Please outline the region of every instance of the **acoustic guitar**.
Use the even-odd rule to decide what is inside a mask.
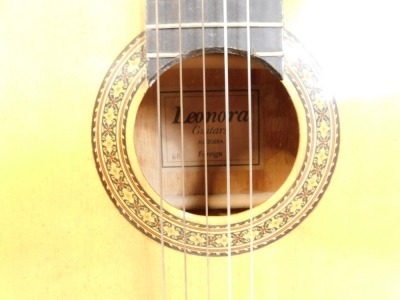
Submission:
[[[100,178],[109,196],[124,217],[146,236],[146,252],[133,254],[148,264],[150,274],[139,275],[136,298],[147,299],[268,299],[278,292],[269,284],[275,275],[268,267],[268,262],[274,259],[274,252],[269,248],[295,234],[296,230],[324,198],[325,193],[329,188],[338,161],[341,136],[340,115],[328,81],[322,74],[318,65],[297,39],[283,27],[282,2],[278,0],[236,1],[174,1],[148,0],[139,15],[147,15],[143,31],[126,46],[106,74],[96,100],[93,117],[93,151]]]
[[[268,299],[333,300],[400,299],[399,181],[400,177],[400,87],[397,73],[400,68],[398,1],[386,0],[375,1],[267,0],[180,0],[159,0],[158,12],[154,0],[83,0],[60,1],[2,0],[0,4],[0,119],[2,124],[0,158],[0,299],[145,299]]]

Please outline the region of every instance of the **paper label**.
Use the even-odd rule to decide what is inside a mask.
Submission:
[[[249,165],[249,114],[247,90],[229,91],[229,112],[226,114],[225,103],[225,91],[207,91],[206,108],[204,112],[203,97],[203,92],[188,91],[183,93],[183,109],[180,104],[180,92],[161,92],[162,137],[163,167],[182,167],[182,157],[185,166],[194,167],[204,166],[206,159],[209,166],[226,166],[227,158],[227,131],[226,123],[228,118],[230,148],[229,149],[230,161],[230,166]],[[260,164],[259,113],[259,90],[252,90],[252,157],[253,165]]]

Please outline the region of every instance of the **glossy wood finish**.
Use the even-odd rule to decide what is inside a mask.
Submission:
[[[0,24],[2,67],[0,71],[2,97],[0,101],[0,118],[3,124],[0,163],[0,191],[1,205],[0,296],[5,299],[161,299],[161,246],[144,235],[126,221],[112,204],[102,186],[94,166],[91,141],[91,120],[94,103],[100,84],[114,58],[134,37],[144,30],[144,1],[72,1],[65,3],[44,0],[39,3],[25,0],[2,2]],[[398,137],[400,102],[397,72],[400,66],[395,31],[399,28],[396,5],[391,1],[383,0],[379,8],[361,0],[327,2],[314,0],[285,1],[285,26],[295,34],[317,58],[335,88],[342,130],[340,156],[332,182],[316,210],[297,228],[284,238],[254,253],[256,299],[399,299],[400,245],[398,241],[399,216],[400,212],[398,187],[400,142]],[[183,261],[181,252],[165,249],[167,299],[183,299]],[[206,299],[206,258],[190,255],[187,261],[189,299]],[[248,299],[249,281],[249,255],[233,256],[233,299]],[[210,261],[210,278],[212,299],[226,299],[226,258],[217,258]]]

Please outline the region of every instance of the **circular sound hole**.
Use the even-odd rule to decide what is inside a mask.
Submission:
[[[206,79],[204,92],[202,57],[191,57],[182,62],[182,93],[181,89],[179,65],[174,65],[160,76],[160,96],[157,98],[157,85],[153,84],[142,99],[135,122],[134,139],[135,149],[140,167],[147,182],[164,199],[175,207],[197,214],[222,215],[226,214],[228,193],[231,204],[230,208],[232,213],[243,211],[250,207],[250,191],[252,191],[254,206],[267,201],[284,183],[293,167],[298,152],[299,136],[299,126],[296,112],[290,97],[282,83],[272,72],[253,58],[251,68],[251,109],[249,109],[247,80],[248,74],[246,57],[230,54],[229,59],[229,91],[225,91],[223,54],[207,54],[205,69]],[[226,112],[225,104],[227,93],[229,100],[229,108]],[[251,125],[251,139],[249,139],[249,125]],[[162,130],[159,135],[158,124]]]

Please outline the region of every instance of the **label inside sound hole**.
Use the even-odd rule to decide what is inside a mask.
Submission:
[[[208,166],[226,166],[227,131],[226,126],[226,120],[229,120],[230,144],[230,166],[244,166],[249,165],[249,115],[247,90],[229,91],[229,112],[225,112],[225,91],[207,91],[206,102],[206,109],[204,113],[203,92],[187,91],[183,93],[183,109],[180,104],[180,92],[161,92],[162,141],[163,167],[181,167],[183,157],[185,167],[199,167],[204,166],[206,157]],[[257,166],[260,162],[259,115],[259,90],[252,90],[252,164]],[[182,140],[184,145],[183,155],[181,149]],[[183,138],[181,126],[183,121]],[[205,152],[205,142],[208,146]],[[204,125],[204,119],[206,123],[206,129]]]

